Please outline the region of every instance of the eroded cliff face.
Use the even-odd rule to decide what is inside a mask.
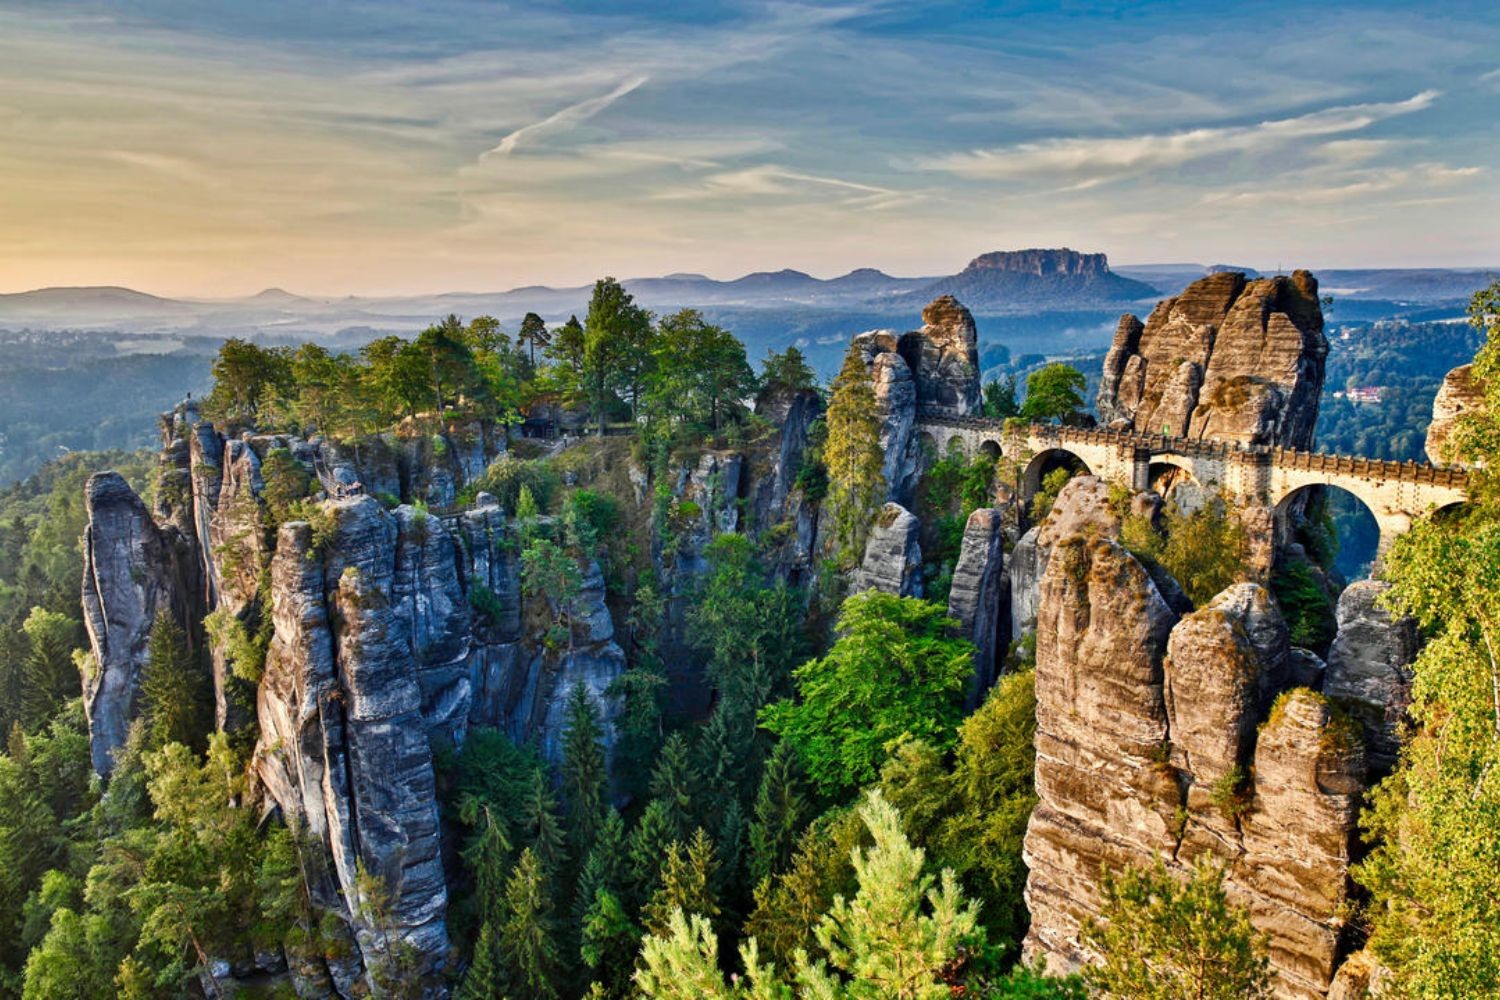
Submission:
[[[922,468],[922,458],[917,444],[916,425],[918,407],[938,407],[961,416],[976,413],[981,405],[976,328],[970,312],[951,296],[943,295],[929,303],[923,310],[924,327],[899,336],[888,329],[856,335],[849,350],[857,351],[870,375],[881,418],[880,444],[884,455],[883,475],[887,486],[887,500],[910,507]]]
[[[1223,272],[1200,279],[1174,298],[1161,301],[1144,324],[1131,314],[1122,317],[1106,360],[1098,396],[1099,418],[1106,426],[1146,433],[1311,449],[1327,350],[1316,279],[1307,271],[1296,271],[1291,275],[1247,281],[1241,272]]]
[[[166,611],[195,637],[206,614],[269,637],[258,686],[232,678],[223,643],[210,643],[220,728],[260,725],[253,766],[268,802],[327,849],[329,877],[317,887],[319,905],[343,917],[358,945],[351,959],[287,956],[303,985],[350,995],[367,967],[383,960],[387,930],[403,941],[433,974],[447,961],[446,896],[433,764],[436,752],[461,744],[472,726],[494,727],[558,760],[566,696],[580,683],[596,701],[609,745],[618,711],[607,691],[625,668],[597,564],[582,565],[583,589],[567,608],[525,609],[515,532],[493,499],[481,495],[473,508],[442,516],[408,504],[386,509],[396,496],[450,498],[495,452],[486,435],[409,441],[374,439],[354,448],[274,434],[225,439],[186,405],[166,417],[155,514],[150,512],[119,475],[101,474],[89,482],[83,599],[96,668],[85,683],[96,769],[105,774],[134,714],[150,624]],[[307,477],[315,522],[290,521],[275,528],[268,492],[268,462],[274,457],[285,475]],[[380,934],[368,924],[359,899],[361,870],[379,877],[393,897]],[[559,615],[571,629],[570,641],[555,650],[542,633]],[[368,484],[392,488],[382,503]]]
[[[1466,364],[1453,369],[1447,373],[1434,400],[1432,418],[1428,427],[1425,449],[1429,461],[1438,466],[1461,464],[1452,442],[1454,432],[1465,416],[1483,403],[1482,392],[1472,376],[1472,365]]]
[[[1267,936],[1277,996],[1325,997],[1348,947],[1346,919],[1359,804],[1368,783],[1367,751],[1389,737],[1382,725],[1402,697],[1392,679],[1415,652],[1402,628],[1371,608],[1380,584],[1354,590],[1340,619],[1341,672],[1359,684],[1326,680],[1316,657],[1291,647],[1284,621],[1269,593],[1256,583],[1237,583],[1196,611],[1166,598],[1157,578],[1111,537],[1118,527],[1099,515],[1087,483],[1065,489],[1050,520],[1059,537],[1049,537],[1038,589],[1036,628],[1037,805],[1025,838],[1031,930],[1024,951],[1062,971],[1094,960],[1079,941],[1082,924],[1100,913],[1100,871],[1151,864],[1158,856],[1179,873],[1205,854],[1227,867],[1226,890]]]

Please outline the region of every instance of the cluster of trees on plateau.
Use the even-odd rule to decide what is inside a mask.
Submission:
[[[586,412],[598,426],[625,419],[673,442],[720,434],[747,418],[746,401],[762,390],[816,388],[815,375],[795,346],[769,356],[759,378],[748,361],[743,343],[690,308],[658,318],[639,306],[619,282],[607,277],[596,283],[584,322],[574,317],[550,329],[538,314],[528,313],[513,338],[491,317],[481,316],[466,323],[452,315],[410,339],[389,335],[366,344],[357,354],[336,353],[311,342],[294,347],[262,347],[243,340],[226,341],[213,366],[214,386],[204,413],[227,427],[314,430],[336,438],[354,438],[384,430],[405,419],[442,423],[487,421],[510,425],[548,404]]]

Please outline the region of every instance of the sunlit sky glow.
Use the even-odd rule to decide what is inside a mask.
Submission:
[[[1334,5],[1296,3],[1011,4],[902,2],[621,4],[368,0],[356,3],[0,1],[0,292],[50,285],[119,284],[170,295],[240,295],[275,285],[306,294],[385,294],[491,289],[685,271],[732,277],[750,270],[796,267],[825,277],[866,265],[901,274],[950,273],[982,250],[1057,245],[1108,252],[1113,262],[1200,261],[1272,267],[1500,265],[1500,6],[1491,1]]]

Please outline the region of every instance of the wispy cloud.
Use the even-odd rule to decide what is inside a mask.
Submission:
[[[625,80],[607,93],[583,100],[563,108],[538,121],[521,127],[504,136],[496,146],[486,152],[484,156],[509,156],[522,144],[534,141],[540,137],[567,131],[599,114],[624,97],[648,82],[649,76],[639,75]]]
[[[1095,183],[1175,167],[1213,156],[1264,152],[1309,139],[1359,131],[1380,121],[1429,108],[1440,95],[1435,91],[1423,91],[1404,101],[1338,106],[1292,117],[1264,121],[1250,125],[1208,127],[1172,132],[1119,137],[1062,137],[930,158],[922,162],[923,167],[981,181],[1032,178],[1071,179],[1074,186],[1091,180]]]

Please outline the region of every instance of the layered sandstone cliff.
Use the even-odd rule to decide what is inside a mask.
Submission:
[[[1177,296],[1160,302],[1144,323],[1128,314],[1121,319],[1105,363],[1097,401],[1101,424],[1137,432],[1309,449],[1312,443],[1327,351],[1317,281],[1308,271],[1297,271],[1289,276],[1249,280],[1240,272],[1216,273],[1193,283]]]
[[[1368,752],[1390,738],[1383,722],[1400,700],[1394,682],[1415,647],[1385,642],[1407,626],[1380,618],[1362,589],[1350,595],[1335,645],[1343,659],[1330,684],[1293,647],[1271,594],[1256,583],[1234,584],[1198,610],[1172,606],[1151,572],[1113,539],[1110,520],[1097,516],[1089,483],[1075,480],[1059,497],[1055,523],[1077,526],[1048,543],[1039,586],[1036,623],[1037,789],[1039,800],[1026,835],[1027,899],[1033,920],[1025,951],[1061,971],[1094,960],[1080,942],[1081,926],[1099,915],[1101,871],[1150,864],[1159,857],[1178,873],[1206,854],[1227,868],[1226,891],[1267,937],[1277,996],[1325,997],[1348,946],[1349,869],[1358,843],[1357,811],[1368,780]]]
[[[1438,466],[1461,464],[1453,440],[1454,433],[1466,415],[1483,403],[1481,387],[1473,380],[1472,365],[1466,364],[1453,369],[1447,373],[1434,400],[1432,418],[1428,427],[1425,449],[1429,461]]]

